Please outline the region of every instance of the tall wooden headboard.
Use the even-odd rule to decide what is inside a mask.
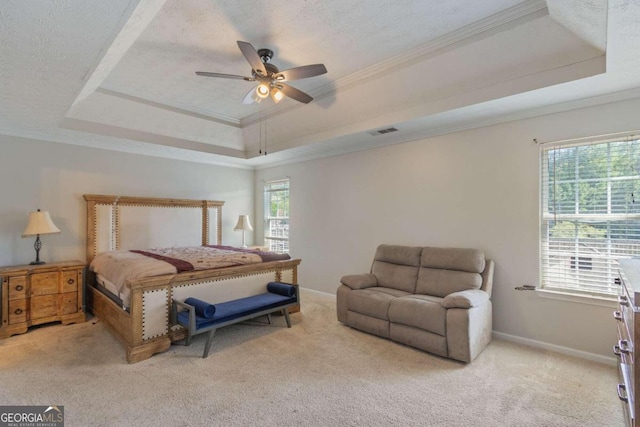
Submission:
[[[141,249],[153,247],[194,246],[212,244],[222,244],[222,211],[223,201],[180,199],[134,197],[105,195],[84,195],[87,205],[87,263],[91,262],[97,253],[112,250]]]

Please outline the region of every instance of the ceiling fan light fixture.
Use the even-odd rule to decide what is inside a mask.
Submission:
[[[311,96],[296,88],[284,83],[295,80],[304,79],[327,73],[326,67],[322,64],[313,64],[296,67],[281,71],[277,66],[270,63],[273,53],[270,49],[262,49],[256,50],[249,42],[236,41],[240,51],[251,67],[251,77],[232,74],[196,71],[196,75],[203,76],[230,79],[238,79],[253,82],[257,81],[258,85],[250,90],[243,99],[243,105],[261,101],[269,97],[276,103],[286,97],[305,104],[313,100]]]
[[[270,95],[274,102],[277,103],[281,101],[283,99],[284,95],[277,87],[274,87],[271,91]]]
[[[269,86],[264,83],[260,83],[256,88],[256,94],[261,98],[265,98],[269,96]]]

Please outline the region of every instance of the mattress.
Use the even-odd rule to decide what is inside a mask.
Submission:
[[[96,273],[98,283],[121,300],[125,308],[130,306],[130,283],[136,280],[144,278],[175,274],[187,271],[205,270],[273,261],[290,259],[289,254],[280,254],[227,246],[207,245],[208,246],[188,247],[156,248],[141,250],[125,250],[104,252],[97,255],[90,264],[90,270]]]

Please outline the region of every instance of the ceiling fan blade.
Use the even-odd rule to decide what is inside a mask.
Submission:
[[[302,66],[284,70],[275,75],[275,79],[278,81],[286,81],[297,80],[316,76],[327,73],[326,67],[322,64],[314,64],[310,65]]]
[[[267,71],[261,59],[256,50],[250,43],[241,41],[236,41],[243,55],[249,63],[254,71],[259,74],[263,76],[267,76]]]
[[[200,76],[216,77],[220,78],[235,79],[239,79],[249,81],[254,81],[255,79],[251,77],[247,77],[236,75],[227,74],[210,72],[203,72],[197,71],[196,74]]]
[[[257,97],[256,92],[256,87],[252,87],[252,89],[247,93],[243,99],[242,103],[245,104],[251,104],[262,98]]]
[[[309,95],[304,92],[300,91],[300,90],[286,84],[277,84],[278,87],[284,95],[295,100],[307,104],[314,99]]]

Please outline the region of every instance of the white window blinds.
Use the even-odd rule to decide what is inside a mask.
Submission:
[[[612,295],[618,293],[613,281],[617,275],[617,259],[640,256],[640,138],[630,137],[622,140],[595,141],[581,144],[569,144],[541,147],[541,286],[546,289],[602,296]]]
[[[270,251],[281,253],[289,253],[289,179],[265,182],[264,193],[264,234],[265,242],[269,247]]]

